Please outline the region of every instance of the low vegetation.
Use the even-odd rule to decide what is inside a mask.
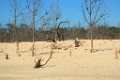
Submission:
[[[60,36],[60,40],[76,39],[74,38],[78,37],[80,39],[90,39],[89,28],[87,29],[83,28],[85,27],[72,26],[74,27],[70,27],[68,28],[66,27],[60,28],[59,32]],[[119,27],[111,26],[112,27],[106,26],[108,27],[104,26],[97,26],[99,27],[94,27],[93,36],[94,39],[119,39],[120,37],[120,29]],[[7,24],[5,28],[5,26],[1,26],[0,29],[0,42],[15,42],[15,36],[13,36],[14,34],[14,28],[11,26],[13,25]],[[32,41],[32,29],[29,25],[25,24],[21,24],[17,29],[18,29],[18,39],[20,42],[23,41]],[[50,31],[52,30],[47,30],[41,31],[40,27],[39,29],[36,29],[35,32],[35,41],[41,41],[45,40],[54,39],[54,32]]]

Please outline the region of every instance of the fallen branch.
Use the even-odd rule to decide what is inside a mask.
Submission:
[[[41,64],[41,59],[38,60],[35,65],[34,68],[39,68],[46,65],[52,57],[53,51],[51,51],[50,54],[49,58],[47,60],[44,64]]]

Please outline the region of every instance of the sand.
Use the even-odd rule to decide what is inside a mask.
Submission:
[[[61,50],[57,49],[54,49],[53,52],[54,52],[52,57],[50,61],[44,66],[41,68],[36,68],[38,69],[33,68],[35,64],[35,60],[41,58],[43,63],[49,58],[50,52],[51,50],[50,45],[54,43],[50,42],[47,42],[43,41],[39,42],[35,42],[35,55],[33,58],[32,56],[30,48],[31,48],[32,44],[31,42],[21,42],[20,45],[20,52],[21,56],[18,56],[16,52],[16,43],[0,43],[0,80],[119,80],[120,78],[120,55],[118,52],[118,59],[115,59],[115,50],[120,48],[120,40],[94,40],[94,53],[90,53],[90,40],[82,40],[80,41],[85,42],[82,46],[75,48],[74,45],[74,41],[72,40],[69,40],[65,41],[57,42],[58,46],[59,45],[59,43],[62,48]],[[63,50],[70,45],[71,45],[71,46],[72,47],[67,50]],[[5,59],[5,54],[8,54],[9,58],[10,59]],[[1,51],[2,48],[4,51],[4,53],[2,52]]]

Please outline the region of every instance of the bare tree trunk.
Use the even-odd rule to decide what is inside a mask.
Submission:
[[[90,21],[89,25],[90,29],[91,41],[91,48],[90,53],[94,52],[93,51],[93,28],[92,15],[92,7],[91,0],[90,1],[90,12],[89,13],[90,17]]]
[[[19,56],[20,55],[19,50],[19,44],[18,37],[17,24],[17,20],[18,18],[21,14],[19,11],[20,6],[18,0],[14,0],[9,4],[11,4],[11,8],[13,8],[13,10],[14,14],[13,12],[14,18],[14,23],[13,27],[14,25],[14,30],[13,34],[14,38],[13,40],[15,40],[16,44],[16,48],[17,46],[16,51],[16,52],[18,55]]]
[[[32,25],[33,31],[33,38],[32,51],[32,56],[34,56],[35,52],[34,54],[34,49],[35,37],[35,33],[34,35],[35,31],[35,13],[33,13],[33,21]]]
[[[91,35],[91,48],[90,53],[93,53],[93,35]],[[92,33],[91,32],[91,34],[92,34]]]
[[[19,41],[16,42],[17,46],[16,53],[19,55],[17,56],[21,56],[19,50]]]
[[[34,43],[33,41],[32,48],[32,55],[33,57],[35,53],[34,52]]]

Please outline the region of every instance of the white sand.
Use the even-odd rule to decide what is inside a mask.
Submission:
[[[118,59],[115,59],[115,50],[120,48],[120,40],[94,40],[94,53],[90,53],[90,40],[83,40],[81,41],[86,41],[84,44],[76,49],[72,48],[71,50],[53,50],[54,52],[52,57],[50,61],[42,68],[35,69],[33,68],[35,64],[35,59],[42,58],[42,63],[44,63],[48,58],[50,54],[48,53],[51,51],[50,47],[44,48],[48,45],[52,44],[52,42],[36,42],[35,45],[35,52],[36,54],[33,58],[32,56],[30,48],[31,48],[32,44],[31,42],[24,42],[20,43],[20,51],[21,56],[19,58],[18,55],[16,53],[16,43],[0,43],[0,49],[3,49],[5,53],[6,53],[9,55],[9,59],[7,60],[5,59],[5,55],[4,53],[0,53],[0,80],[119,80],[120,78],[120,54],[118,54]],[[74,41],[70,40],[62,42],[58,42],[63,46],[65,47],[71,44],[72,45],[74,45]]]

